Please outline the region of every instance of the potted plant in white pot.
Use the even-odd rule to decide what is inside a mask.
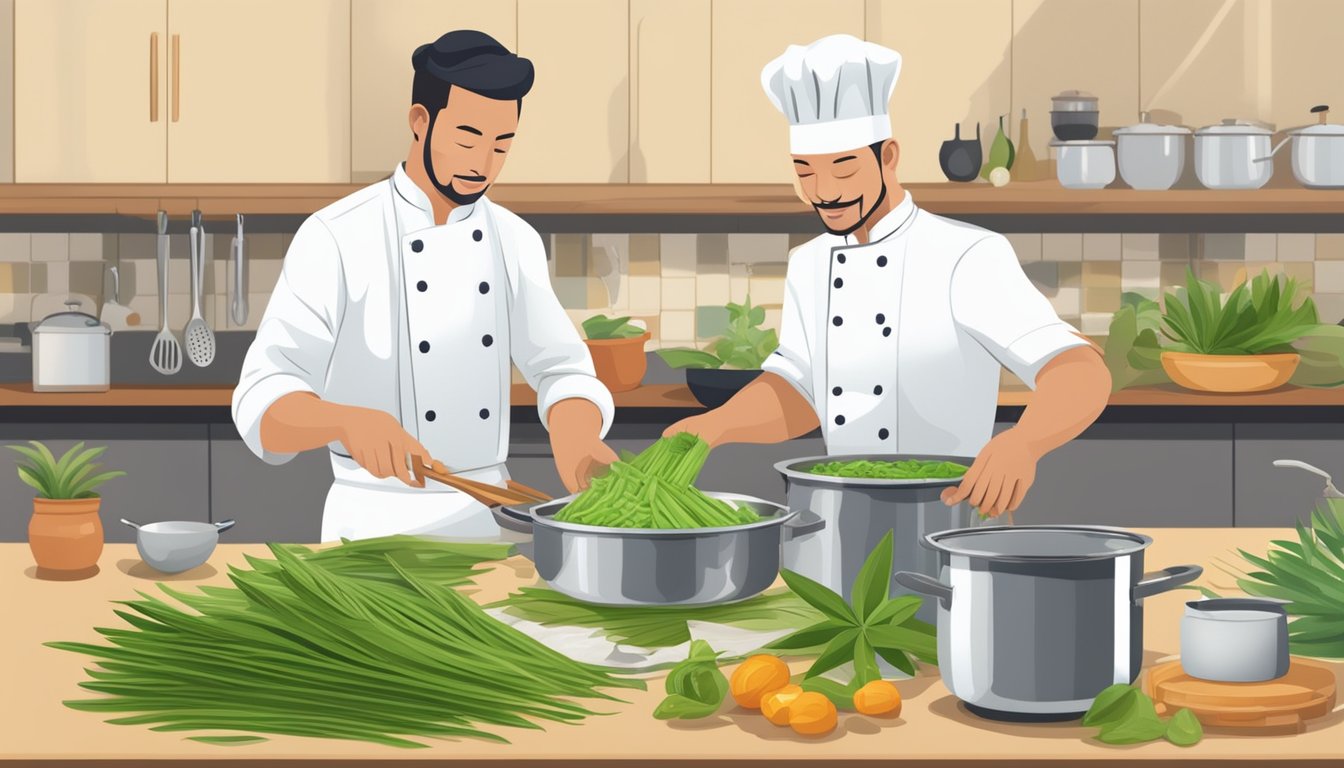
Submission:
[[[103,530],[99,514],[101,498],[95,489],[106,481],[126,474],[119,471],[96,473],[102,465],[94,461],[107,447],[87,448],[81,441],[57,459],[48,447],[38,441],[29,441],[31,446],[13,445],[6,446],[29,460],[28,464],[20,463],[17,468],[20,479],[37,491],[33,504],[33,514],[29,526],[29,544],[38,568],[54,571],[81,571],[94,567],[104,547]]]
[[[751,305],[749,296],[743,304],[728,303],[726,307],[730,318],[727,331],[709,344],[706,350],[687,348],[672,348],[660,350],[656,353],[671,367],[685,369],[687,385],[700,403],[709,408],[718,408],[760,374],[763,362],[779,346],[776,330],[760,328],[765,319],[765,308]]]

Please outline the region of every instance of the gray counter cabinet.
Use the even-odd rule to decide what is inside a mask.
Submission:
[[[99,489],[102,496],[100,514],[107,542],[134,542],[134,532],[119,522],[122,517],[143,523],[165,520],[209,521],[209,472],[207,426],[200,424],[0,424],[0,444],[23,443],[31,439],[43,442],[58,456],[77,442],[108,446],[101,458],[104,470],[124,470],[128,476],[112,479]],[[0,541],[27,541],[27,526],[31,516],[34,491],[21,482],[14,467],[19,456],[7,450],[0,454],[0,496],[6,508],[0,516]]]
[[[1235,446],[1235,525],[1251,527],[1270,527],[1291,526],[1299,520],[1308,521],[1311,512],[1322,497],[1324,480],[1299,469],[1274,467],[1272,462],[1277,459],[1296,459],[1313,465],[1332,474],[1337,488],[1344,484],[1344,424],[1237,424]]]
[[[238,523],[226,537],[235,542],[284,542],[309,543],[320,541],[322,510],[333,478],[327,451],[309,451],[300,454],[284,465],[275,466],[265,463],[250,451],[232,425],[210,425],[211,508],[213,520],[235,519]]]

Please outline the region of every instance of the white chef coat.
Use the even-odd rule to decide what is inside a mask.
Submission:
[[[974,457],[992,436],[1002,364],[1034,389],[1036,374],[1055,355],[1067,348],[1086,345],[1025,276],[1008,241],[1002,235],[918,209],[907,191],[902,202],[873,225],[869,244],[861,244],[851,236],[822,235],[795,249],[789,259],[778,349],[762,367],[788,380],[815,407],[830,454],[896,453]]]
[[[324,208],[303,222],[288,250],[282,271],[245,362],[232,405],[234,422],[250,450],[270,464],[283,464],[294,457],[266,450],[259,439],[262,416],[276,399],[293,392],[312,392],[327,401],[382,410],[391,414],[451,471],[496,485],[507,480],[511,359],[538,394],[538,410],[544,425],[549,408],[564,398],[583,398],[599,407],[604,436],[615,413],[610,393],[596,378],[589,354],[551,288],[542,240],[531,226],[486,198],[453,209],[445,225],[435,225],[429,200],[399,166],[389,180],[374,184]],[[465,495],[429,481],[424,489],[411,488],[396,478],[375,478],[348,456],[342,443],[330,444],[334,481],[324,509],[322,539],[365,538],[404,532],[471,538],[496,538],[500,532],[488,510]]]

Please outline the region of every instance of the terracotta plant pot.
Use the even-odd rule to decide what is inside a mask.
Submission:
[[[633,390],[640,385],[647,370],[647,360],[644,348],[651,335],[648,331],[637,337],[614,339],[589,339],[585,340],[592,357],[597,377],[611,392],[621,392]]]
[[[1253,355],[1207,355],[1169,351],[1163,351],[1161,355],[1162,368],[1178,386],[1197,391],[1228,393],[1258,392],[1275,389],[1287,383],[1297,368],[1301,357],[1296,353],[1284,353]]]
[[[99,514],[101,498],[62,500],[35,498],[33,515],[29,525],[29,544],[38,568],[52,571],[81,571],[95,567],[103,549],[104,533]]]

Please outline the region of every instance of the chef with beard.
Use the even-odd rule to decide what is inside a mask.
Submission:
[[[942,499],[950,505],[966,500],[991,517],[1017,509],[1034,481],[1037,462],[1050,451],[1074,438],[1096,419],[1107,402],[1111,380],[1096,347],[1060,319],[1023,273],[1010,243],[999,234],[923,211],[896,178],[900,149],[892,134],[887,106],[902,65],[898,52],[846,35],[834,35],[805,46],[792,46],[765,67],[760,80],[772,103],[789,121],[792,160],[800,191],[817,212],[827,232],[794,250],[789,260],[778,350],[764,363],[764,373],[721,408],[674,424],[667,432],[691,431],[711,443],[773,443],[804,435],[820,426],[829,454],[896,454],[976,456],[960,485],[946,489]],[[1001,367],[1006,367],[1036,391],[1017,425],[993,436]]]
[[[542,240],[532,227],[485,196],[507,158],[534,75],[532,65],[480,31],[453,31],[416,50],[411,59],[415,72],[408,121],[409,153],[389,179],[363,189],[315,213],[297,230],[233,396],[233,420],[249,448],[269,464],[284,464],[301,450],[328,450],[335,478],[324,507],[322,541],[403,533],[491,539],[500,533],[487,508],[444,486],[425,487],[414,478],[414,464],[434,457],[463,477],[495,484],[506,482],[512,360],[536,391],[541,421],[549,430],[557,471],[570,491],[583,487],[591,470],[617,458],[602,441],[614,415],[611,395],[595,376],[590,356],[551,288]]]

